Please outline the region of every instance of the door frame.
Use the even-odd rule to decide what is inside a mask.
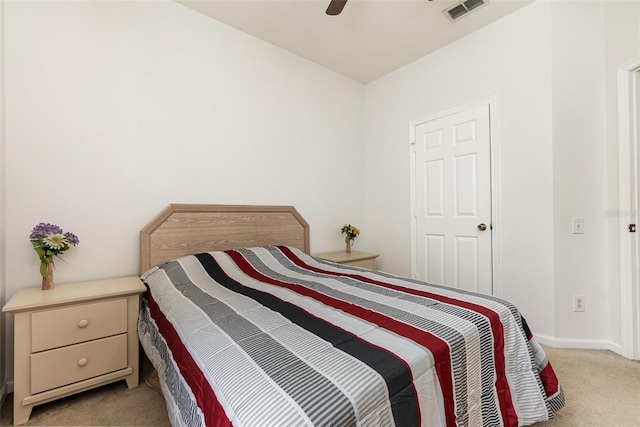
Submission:
[[[640,83],[640,57],[617,69],[618,109],[619,196],[619,216],[620,268],[620,310],[621,354],[628,358],[638,360],[640,356],[640,244],[637,234],[629,232],[628,227],[629,223],[635,223],[638,227],[638,215],[640,192],[640,176],[638,156],[640,147],[640,122],[637,117],[640,107],[640,100],[637,95],[638,87]]]
[[[410,189],[411,257],[411,278],[417,278],[416,254],[417,250],[416,233],[416,208],[415,201],[416,197],[415,178],[416,171],[415,164],[415,153],[413,149],[416,143],[416,129],[419,125],[480,106],[489,105],[490,156],[491,204],[491,213],[492,265],[492,295],[501,296],[502,292],[500,278],[500,251],[499,194],[499,158],[497,97],[493,96],[484,99],[436,113],[428,116],[409,121],[410,183]]]

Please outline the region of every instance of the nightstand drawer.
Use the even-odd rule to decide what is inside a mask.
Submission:
[[[122,369],[127,368],[127,333],[111,337],[47,351],[31,355],[31,394],[38,393],[55,388]]]
[[[32,325],[31,352],[37,352],[123,333],[127,331],[127,299],[122,299],[74,306],[31,313]]]

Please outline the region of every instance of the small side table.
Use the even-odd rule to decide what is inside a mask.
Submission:
[[[372,270],[376,270],[376,259],[379,255],[379,254],[356,251],[352,251],[348,253],[344,251],[337,251],[335,252],[330,252],[326,253],[314,254],[315,257],[345,265],[357,266],[367,268]]]
[[[26,424],[34,406],[125,378],[128,388],[138,387],[138,344],[137,325],[140,295],[146,288],[137,276],[119,278],[62,285],[50,290],[42,291],[41,287],[20,289],[3,308],[3,312],[14,313],[14,402],[13,425]]]

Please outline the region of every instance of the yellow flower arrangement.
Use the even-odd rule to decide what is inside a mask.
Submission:
[[[356,227],[351,225],[352,224],[345,224],[341,229],[342,233],[346,234],[345,238],[345,242],[349,243],[349,241],[351,241],[355,239],[360,234],[360,230]]]

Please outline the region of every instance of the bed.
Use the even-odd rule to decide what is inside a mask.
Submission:
[[[309,225],[292,206],[169,205],[140,232],[141,277],[147,287],[139,318],[139,337],[145,352],[158,374],[172,426],[474,426],[527,425],[550,419],[564,404],[564,394],[542,348],[532,339],[531,332],[515,306],[495,297],[456,290],[378,271],[336,264],[310,256]]]

